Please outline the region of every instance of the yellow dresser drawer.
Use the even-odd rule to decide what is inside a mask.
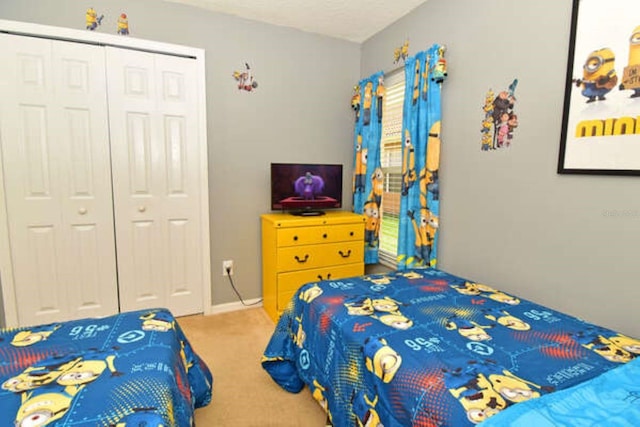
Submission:
[[[314,244],[320,244],[347,241],[364,241],[364,229],[361,224],[341,224],[329,227],[321,226],[290,228],[284,228],[277,231],[277,247],[298,246]]]
[[[352,242],[341,242],[322,245],[312,245],[296,247],[291,247],[279,248],[277,251],[277,271],[282,272],[316,268],[325,266],[349,264],[363,260],[364,254],[364,241],[354,241]]]
[[[279,314],[285,309],[290,299],[300,287],[305,284],[322,280],[335,280],[357,276],[364,274],[364,263],[357,263],[340,266],[336,266],[278,274],[278,284],[277,307]]]
[[[263,307],[274,323],[278,320],[289,301],[299,287],[307,283],[322,280],[330,280],[358,276],[364,274],[364,216],[346,211],[327,211],[325,215],[312,217],[295,216],[285,213],[271,213],[261,215],[262,237],[262,271]]]

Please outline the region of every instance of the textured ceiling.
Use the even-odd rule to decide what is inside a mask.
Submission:
[[[360,43],[403,16],[428,0],[164,0],[171,2],[184,4],[276,25],[295,28],[303,31],[325,35]]]

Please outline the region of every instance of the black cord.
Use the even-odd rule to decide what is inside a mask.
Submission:
[[[250,304],[246,304],[238,291],[235,286],[232,279],[231,274],[230,275],[231,269],[227,267],[227,275],[232,288],[238,297],[241,303],[245,306],[251,306],[256,305],[262,303],[262,299]]]

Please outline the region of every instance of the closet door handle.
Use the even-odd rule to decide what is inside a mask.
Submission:
[[[344,258],[348,258],[351,254],[351,250],[349,249],[346,254],[342,251],[338,251],[340,255]]]
[[[300,263],[304,263],[308,260],[309,256],[309,254],[305,254],[304,258],[302,259],[300,259],[297,255],[294,257],[296,261]]]
[[[146,211],[146,206],[142,205],[141,205],[138,207],[138,211],[142,213]]]
[[[80,207],[78,211],[79,214],[81,215],[85,215],[88,211],[85,207]]]

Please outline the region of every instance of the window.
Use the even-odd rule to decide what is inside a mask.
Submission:
[[[382,121],[381,148],[381,166],[384,173],[384,189],[380,214],[381,226],[380,230],[379,263],[392,268],[396,267],[398,233],[402,176],[402,132],[403,110],[405,85],[404,66],[397,70],[386,76],[384,82],[386,91],[384,100]]]

